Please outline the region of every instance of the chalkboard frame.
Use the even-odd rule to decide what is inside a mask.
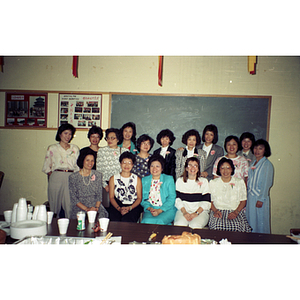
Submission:
[[[145,97],[149,96],[154,97],[166,97],[187,98],[191,99],[196,98],[212,98],[210,99],[218,98],[218,100],[222,99],[222,98],[227,100],[240,98],[242,100],[253,100],[264,99],[267,110],[264,117],[265,117],[266,126],[265,131],[265,138],[268,142],[269,138],[270,124],[271,108],[272,96],[250,95],[239,95],[201,94],[182,94],[160,93],[132,93],[114,92],[110,93],[109,100],[109,123],[111,127],[119,128],[125,123],[130,121],[134,122],[134,120],[130,119],[123,120],[122,125],[120,122],[117,127],[112,117],[114,110],[113,106],[115,97],[121,97],[138,96]],[[156,142],[156,135],[150,135],[155,141],[154,147],[153,147],[151,152],[160,146]],[[174,132],[176,139],[174,143],[179,142],[181,143],[181,137]],[[202,128],[196,128],[202,137]],[[218,145],[223,147],[223,142],[219,140]],[[148,132],[137,132],[137,138],[140,134]],[[159,128],[162,129],[168,128],[166,125],[165,128]],[[186,129],[193,129],[192,127]],[[204,125],[211,124],[208,123]],[[175,149],[178,147],[174,147]]]

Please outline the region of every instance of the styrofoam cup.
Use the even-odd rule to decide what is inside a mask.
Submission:
[[[96,214],[97,216],[97,211],[89,211],[87,212],[88,218],[89,223],[93,223],[95,222]]]
[[[105,231],[103,232],[107,231],[109,223],[109,218],[99,218],[99,223],[101,231]]]
[[[11,223],[12,214],[12,210],[6,210],[8,211],[4,211],[4,214],[5,222],[10,223]]]
[[[47,224],[51,224],[52,222],[53,217],[54,213],[55,212],[49,211],[47,211]]]
[[[61,235],[66,234],[68,227],[69,223],[69,219],[67,218],[62,218],[58,219],[58,222],[59,232]]]

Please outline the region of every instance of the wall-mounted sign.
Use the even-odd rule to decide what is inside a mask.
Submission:
[[[94,125],[101,127],[101,105],[102,95],[87,95],[59,94],[59,113],[58,118],[59,122],[58,126],[59,126],[65,123],[70,123],[76,128],[89,128]]]
[[[24,127],[47,127],[47,94],[43,93],[42,94],[34,93],[25,93],[21,92],[19,93],[6,93],[6,113],[5,126],[7,127],[11,126]]]

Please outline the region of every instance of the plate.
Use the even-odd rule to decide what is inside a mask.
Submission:
[[[47,223],[43,221],[37,220],[23,220],[25,221],[21,221],[12,223],[11,222],[10,231],[11,238],[16,239],[21,239],[28,236],[43,236],[47,234]]]

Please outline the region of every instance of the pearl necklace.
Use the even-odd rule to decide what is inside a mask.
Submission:
[[[81,174],[83,181],[83,183],[87,186],[89,186],[91,181],[91,177],[89,174],[88,178],[89,176],[88,183],[86,183],[84,178],[86,177],[82,174]]]

